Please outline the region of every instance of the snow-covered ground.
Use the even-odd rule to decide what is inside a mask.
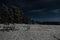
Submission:
[[[58,40],[53,37],[53,35],[54,35],[59,38],[60,38],[60,25],[40,25],[36,24],[32,25],[33,24],[29,25],[31,24],[27,25],[29,24],[15,24],[15,27],[20,30],[16,31],[11,32],[13,31],[7,32],[6,31],[4,32],[0,31],[0,40]],[[2,25],[4,24],[0,24],[0,26]]]

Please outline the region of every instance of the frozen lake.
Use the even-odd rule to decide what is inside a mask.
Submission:
[[[57,38],[60,38],[60,25],[40,25],[36,24],[32,25],[31,23],[31,25],[23,24],[15,24],[14,26],[18,29],[20,30],[16,31],[11,32],[13,31],[5,32],[7,31],[4,32],[0,31],[0,40],[58,40],[53,37],[54,34]],[[2,25],[4,24],[0,24],[0,26]]]

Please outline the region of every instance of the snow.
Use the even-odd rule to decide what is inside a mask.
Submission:
[[[58,40],[54,38],[53,35],[56,35],[59,39],[60,37],[59,33],[60,35],[60,25],[44,25],[32,24],[14,24],[17,29],[20,29],[17,31],[15,31],[11,32],[13,31],[5,32],[7,31],[4,32],[0,31],[0,40]],[[1,27],[3,24],[0,24]]]

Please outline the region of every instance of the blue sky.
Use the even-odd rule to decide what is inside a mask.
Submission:
[[[34,20],[43,22],[46,21],[55,21],[60,22],[60,0],[4,0],[0,1],[1,2],[3,2],[9,6],[12,5],[17,5],[22,11],[23,9],[23,11],[27,17]]]

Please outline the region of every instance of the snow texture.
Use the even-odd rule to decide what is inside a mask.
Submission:
[[[58,40],[53,37],[53,35],[54,35],[59,38],[60,38],[60,34],[59,36],[60,32],[60,25],[44,25],[32,24],[34,25],[30,24],[15,24],[15,27],[19,29],[20,30],[16,31],[11,32],[13,31],[5,32],[7,31],[4,32],[0,31],[0,40]],[[0,24],[1,27],[3,24]]]

